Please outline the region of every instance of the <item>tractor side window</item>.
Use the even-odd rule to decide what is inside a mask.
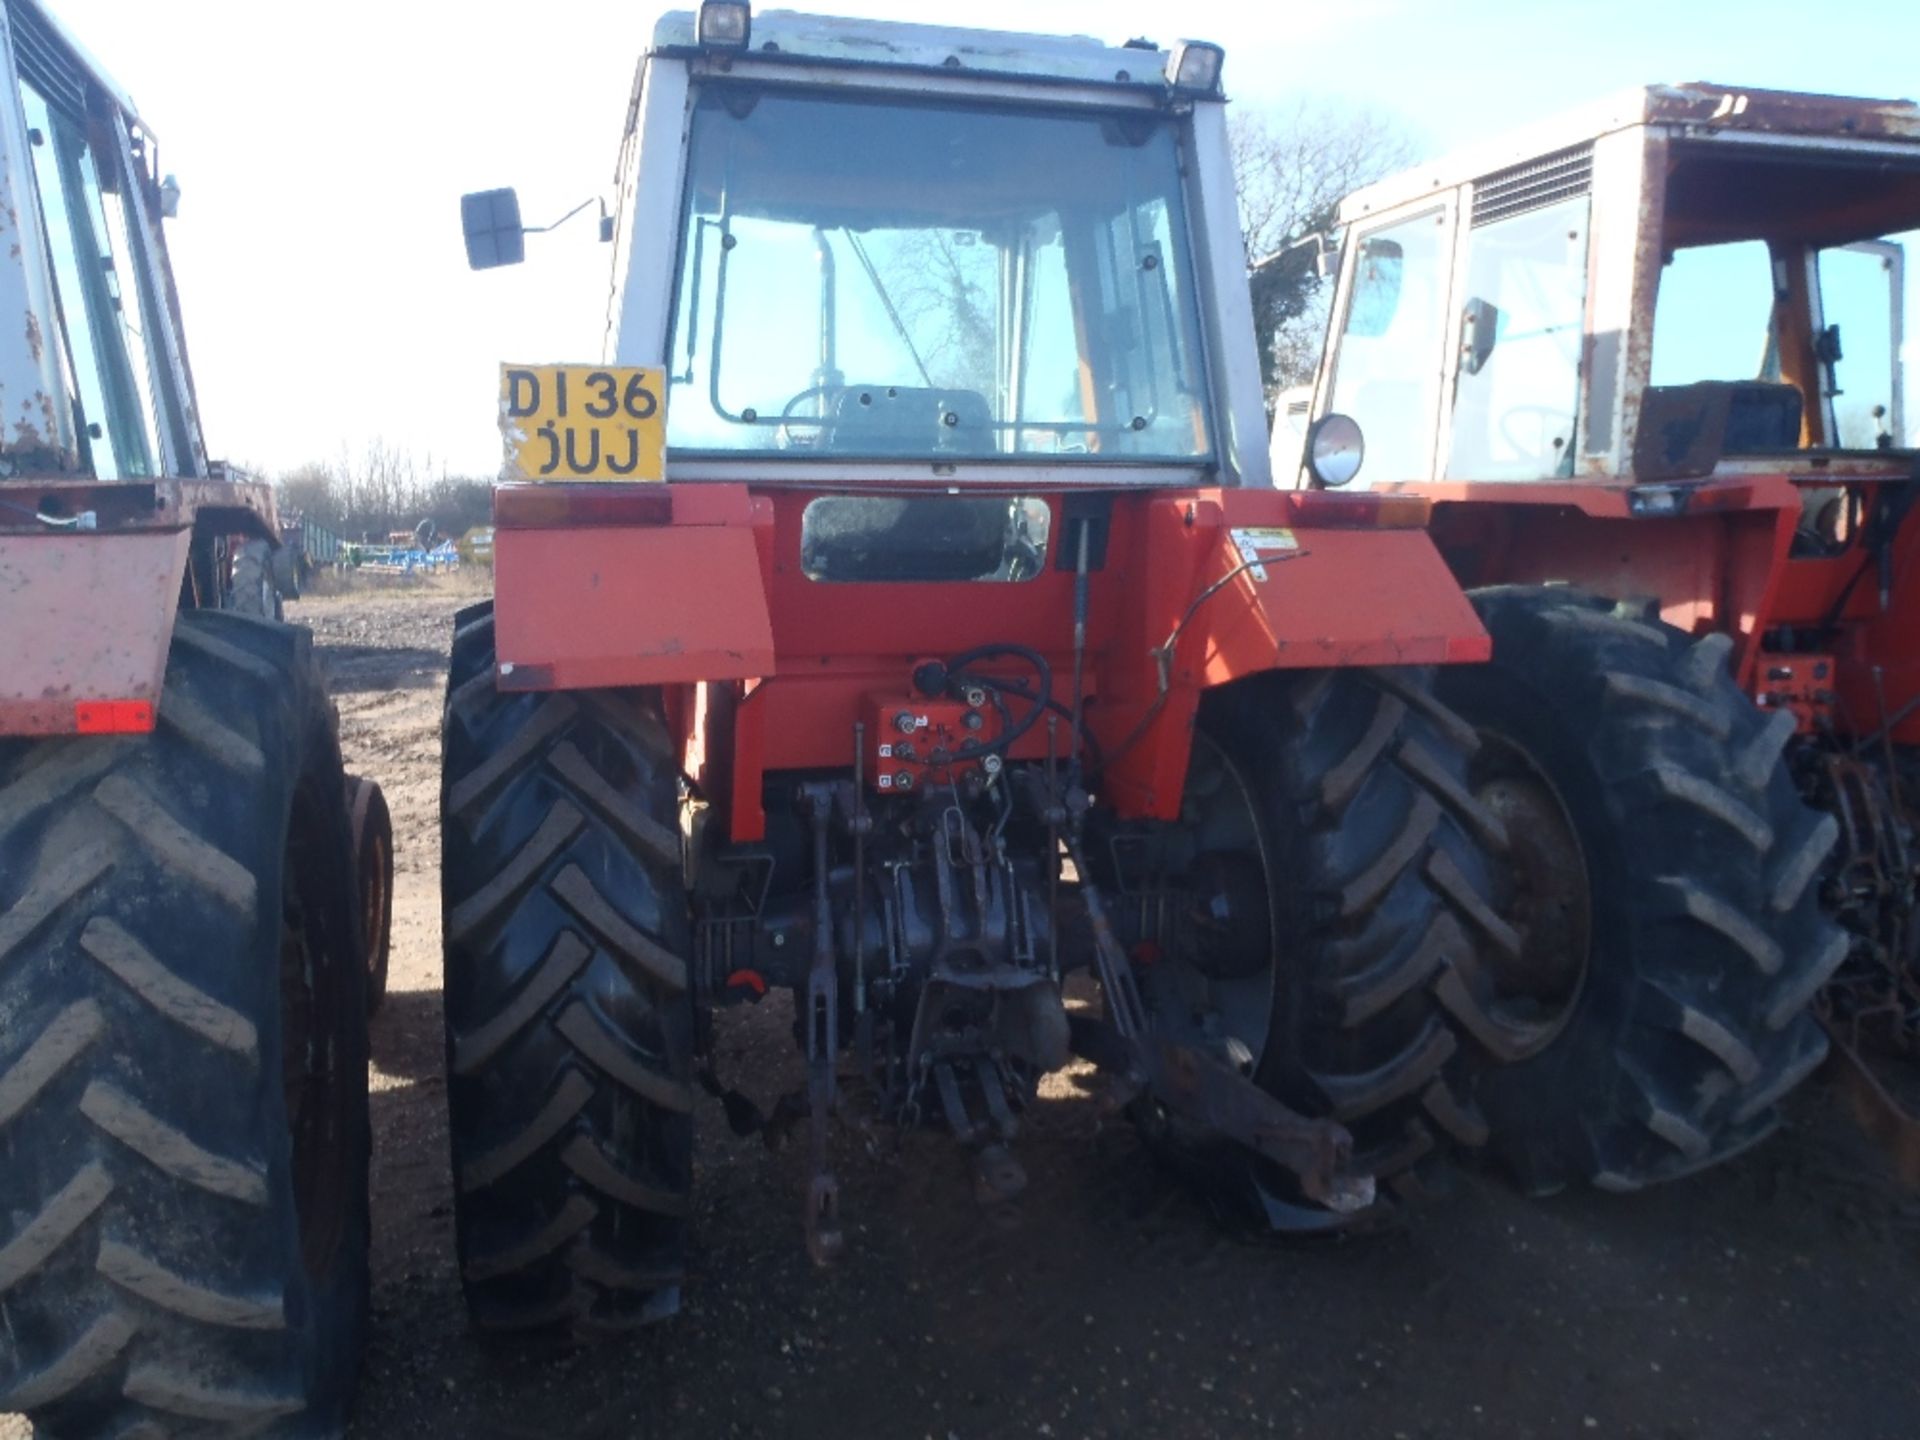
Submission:
[[[1470,235],[1466,289],[1447,475],[1466,479],[1535,479],[1572,474],[1584,330],[1589,200],[1585,195],[1474,227]]]
[[[83,450],[97,479],[144,477],[156,474],[146,357],[137,328],[131,334],[103,197],[102,174],[118,177],[116,156],[97,157],[85,122],[50,103],[28,82],[20,85],[43,224],[47,240]]]
[[[1775,286],[1772,263],[1765,241],[1745,240],[1677,249],[1663,268],[1656,301],[1651,376],[1653,386],[1682,386],[1704,381],[1779,380],[1774,328]]]
[[[1823,363],[1829,360],[1837,445],[1844,450],[1903,444],[1904,420],[1899,390],[1899,269],[1902,253],[1897,245],[1871,242],[1821,250],[1816,259],[1822,320],[1828,338],[1823,344]]]
[[[1446,213],[1437,209],[1385,227],[1360,238],[1339,342],[1330,408],[1357,420],[1366,438],[1368,479],[1389,481],[1427,478],[1440,397],[1448,271]]]
[[[183,442],[184,427],[176,399],[161,378],[167,374],[156,295],[147,280],[148,253],[140,227],[141,216],[131,205],[127,190],[139,180],[122,176],[114,187],[98,193],[96,220],[106,245],[105,282],[123,330],[145,434],[150,443],[159,437],[164,424],[172,439],[175,455],[184,455],[189,447]],[[152,449],[157,463],[164,466],[165,445]]]

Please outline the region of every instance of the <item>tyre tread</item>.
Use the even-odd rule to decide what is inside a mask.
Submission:
[[[152,735],[0,742],[0,1125],[14,1161],[0,1167],[0,1295],[12,1343],[0,1347],[0,1408],[21,1408],[48,1434],[144,1435],[195,1420],[194,1434],[257,1433],[262,1413],[157,1415],[142,1394],[161,1373],[225,1374],[238,1389],[281,1396],[275,1415],[306,1411],[328,1428],[345,1422],[364,1299],[364,1194],[349,1215],[329,1298],[318,1298],[299,1260],[294,1196],[280,1106],[254,1097],[278,1094],[280,911],[281,852],[295,793],[340,797],[314,821],[345,855],[344,785],[332,720],[307,641],[286,626],[188,610],[178,616]],[[352,1065],[364,1058],[363,1040],[346,1031],[333,1039]],[[364,1164],[364,1111],[343,1121]],[[298,1320],[287,1311],[288,1284],[304,1286]]]
[[[1504,1055],[1477,1034],[1459,1062],[1488,1116],[1492,1152],[1529,1190],[1548,1191],[1582,1178],[1604,1189],[1631,1189],[1692,1174],[1757,1142],[1772,1125],[1774,1105],[1805,1075],[1809,1005],[1847,947],[1820,909],[1815,880],[1834,840],[1834,822],[1805,808],[1784,763],[1792,717],[1760,711],[1732,678],[1733,639],[1719,632],[1693,637],[1660,620],[1655,606],[1636,616],[1586,592],[1558,587],[1500,586],[1472,594],[1495,645],[1492,664],[1443,672],[1442,695],[1476,723],[1504,736],[1543,735],[1550,782],[1562,795],[1580,795],[1575,822],[1589,855],[1603,853],[1603,885],[1590,902],[1610,923],[1564,1028],[1533,1049]]]
[[[669,1314],[676,1307],[690,1181],[692,1010],[678,822],[678,769],[648,692],[534,695],[497,690],[489,610],[458,616],[446,709],[443,827],[449,1088],[456,1172],[456,1235],[469,1314],[481,1330],[518,1330],[565,1326],[582,1331]],[[612,1258],[636,1246],[674,1259],[671,1266],[620,1269]]]

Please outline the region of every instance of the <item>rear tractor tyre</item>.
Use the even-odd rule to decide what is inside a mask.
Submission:
[[[1209,696],[1202,708],[1180,825],[1163,833],[1160,877],[1115,883],[1118,920],[1133,935],[1143,993],[1155,1021],[1175,1039],[1213,1049],[1297,1112],[1338,1120],[1354,1135],[1355,1169],[1376,1176],[1380,1202],[1358,1215],[1338,1215],[1304,1196],[1293,1176],[1240,1152],[1155,1132],[1148,1107],[1148,1138],[1250,1194],[1270,1225],[1283,1231],[1323,1231],[1382,1221],[1421,1192],[1420,1176],[1448,1146],[1483,1141],[1484,1126],[1447,1074],[1459,1045],[1434,987],[1498,922],[1486,903],[1484,845],[1500,843],[1498,822],[1468,795],[1464,783],[1472,730],[1434,701],[1430,671],[1339,670],[1258,677]],[[1177,910],[1192,916],[1193,934],[1164,943],[1152,934],[1151,915]],[[1109,848],[1118,878],[1130,871],[1123,832]]]
[[[480,1329],[621,1329],[666,1317],[678,1307],[691,1188],[694,1018],[689,989],[690,921],[679,852],[677,759],[652,692],[513,694],[496,692],[491,603],[457,616],[446,712],[442,803],[445,1004],[458,1257],[471,1317]]]
[[[1491,1127],[1490,1152],[1528,1191],[1548,1192],[1580,1179],[1617,1191],[1684,1176],[1739,1153],[1774,1128],[1777,1102],[1821,1062],[1827,1043],[1808,1007],[1847,951],[1843,935],[1820,911],[1818,875],[1837,834],[1834,820],[1803,805],[1781,756],[1795,729],[1790,714],[1761,711],[1730,677],[1728,636],[1693,638],[1638,609],[1570,589],[1502,586],[1472,596],[1495,645],[1490,664],[1443,670],[1439,691],[1482,735],[1471,778],[1475,796],[1502,816],[1513,842],[1496,877],[1498,906],[1513,927],[1508,944],[1481,950],[1481,963],[1456,970],[1439,994],[1474,1044],[1462,1065]]]
[[[358,1367],[368,1299],[368,1148],[364,974],[354,910],[341,763],[332,718],[304,633],[217,612],[179,616],[153,735],[0,742],[0,1380],[0,1411],[26,1411],[40,1435],[335,1435],[343,1429]]]

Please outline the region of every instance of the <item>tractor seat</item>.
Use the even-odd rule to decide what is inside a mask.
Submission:
[[[825,448],[834,452],[859,455],[925,455],[931,451],[964,455],[988,455],[996,451],[993,415],[984,396],[971,390],[887,385],[848,384],[836,394]]]
[[[1803,402],[1798,388],[1780,383],[1703,381],[1688,385],[1648,387],[1643,396],[1634,451],[1634,473],[1641,481],[1689,478],[1710,474],[1721,455],[1757,455],[1796,450],[1800,442]]]

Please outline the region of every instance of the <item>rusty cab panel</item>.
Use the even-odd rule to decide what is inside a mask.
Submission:
[[[1434,536],[1465,585],[1569,582],[1654,610],[1683,630],[1732,634],[1737,674],[1760,702],[1792,710],[1802,726],[1920,741],[1920,649],[1907,514],[1920,458],[1900,351],[1910,316],[1903,283],[1906,252],[1920,231],[1920,111],[1910,104],[1695,86],[1635,91],[1482,152],[1377,185],[1345,202],[1343,264],[1313,410],[1354,415],[1369,440],[1361,487],[1422,494],[1434,503]]]

